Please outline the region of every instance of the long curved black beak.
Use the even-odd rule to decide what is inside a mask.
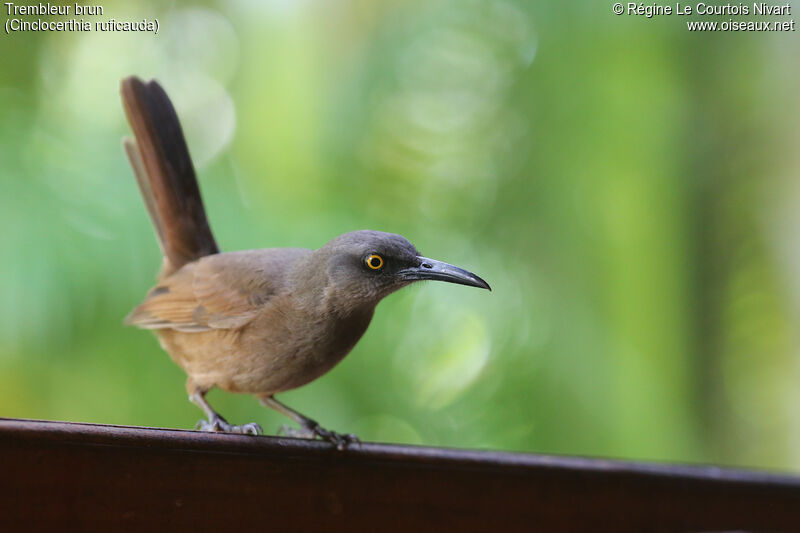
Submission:
[[[406,281],[429,280],[436,280],[476,287],[491,290],[491,288],[488,283],[478,276],[466,270],[447,263],[420,256],[417,258],[420,262],[418,266],[404,269],[397,272],[397,276]]]

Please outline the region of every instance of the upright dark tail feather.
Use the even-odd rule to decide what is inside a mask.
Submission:
[[[161,275],[166,275],[201,257],[220,252],[209,226],[192,163],[177,115],[167,95],[156,81],[145,82],[132,75],[121,82],[121,95],[127,117],[136,139],[124,139],[124,145],[166,259]]]

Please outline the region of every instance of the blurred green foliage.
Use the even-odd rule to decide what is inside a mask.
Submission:
[[[316,247],[344,231],[366,228],[402,233],[426,255],[462,265],[489,280],[493,293],[437,283],[406,289],[382,302],[363,341],[331,374],[281,398],[332,428],[375,440],[679,461],[704,461],[797,470],[800,463],[800,346],[796,325],[800,308],[799,82],[797,33],[688,33],[681,18],[615,17],[605,2],[335,0],[322,2],[242,1],[103,3],[106,19],[160,18],[160,33],[28,33],[1,36],[0,80],[0,416],[189,428],[202,413],[186,400],[182,375],[147,332],[122,327],[122,319],[151,285],[160,260],[152,230],[119,142],[128,132],[119,100],[118,81],[130,73],[162,81],[184,122],[216,237],[225,250],[280,246]],[[209,399],[228,419],[276,428],[286,421],[249,398],[216,392]]]

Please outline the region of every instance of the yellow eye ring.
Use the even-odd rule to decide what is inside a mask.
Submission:
[[[365,258],[365,262],[368,268],[375,270],[380,270],[384,265],[384,260],[380,255],[376,254],[371,254]]]

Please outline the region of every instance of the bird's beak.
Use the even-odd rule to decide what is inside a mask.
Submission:
[[[492,290],[488,283],[478,276],[468,271],[450,264],[420,256],[417,258],[421,263],[417,266],[404,269],[397,272],[398,277],[405,281],[430,280],[437,280]]]

